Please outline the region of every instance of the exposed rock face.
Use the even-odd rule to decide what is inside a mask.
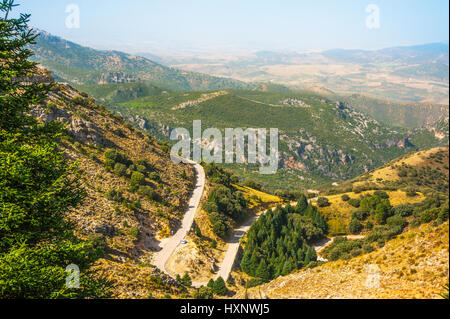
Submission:
[[[303,101],[295,98],[288,98],[280,102],[284,105],[297,106],[306,107],[310,107],[310,105],[309,105]]]
[[[128,118],[128,120],[132,123],[133,123],[138,126],[141,130],[148,130],[150,127],[147,119],[144,118],[138,115],[136,115]]]
[[[91,122],[74,117],[75,116],[65,109],[55,108],[50,110],[39,106],[35,106],[31,111],[31,114],[36,117],[43,122],[59,121],[65,124],[68,123],[67,129],[68,129],[70,135],[74,137],[77,141],[97,146],[106,144],[106,140],[103,136],[98,126]]]
[[[391,139],[387,140],[382,144],[375,144],[376,149],[377,148],[394,147],[402,148],[402,149],[413,146],[410,142],[408,138],[402,138],[400,139]]]
[[[93,123],[79,119],[72,118],[70,124],[69,131],[75,139],[88,144],[96,145],[96,146],[105,144],[105,140],[102,135],[97,125]]]
[[[25,83],[40,83],[47,84],[52,83],[54,82],[54,78],[51,73],[47,70],[40,67],[37,67],[36,74],[32,75],[33,76],[28,76],[24,78],[19,78],[13,77],[13,81],[19,81]]]

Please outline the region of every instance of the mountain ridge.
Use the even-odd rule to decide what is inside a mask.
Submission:
[[[97,50],[74,43],[39,29],[36,44],[31,47],[35,54],[32,59],[53,71],[55,77],[59,80],[76,84],[96,84],[101,82],[102,77],[111,73],[123,72],[127,75],[134,77],[138,80],[154,84],[165,88],[177,90],[203,90],[227,88],[251,88],[252,85],[244,82],[222,77],[216,77],[204,74],[186,71],[164,66],[145,58],[118,51]]]

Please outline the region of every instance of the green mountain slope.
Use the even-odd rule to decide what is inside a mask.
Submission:
[[[339,96],[339,99],[347,103],[352,107],[364,113],[385,124],[392,126],[396,126],[408,128],[415,128],[429,124],[437,121],[446,115],[448,117],[449,108],[445,105],[426,103],[400,102],[377,98],[359,94],[351,94],[353,95]]]
[[[39,62],[53,72],[57,80],[77,84],[120,83],[142,81],[173,90],[212,90],[226,88],[250,88],[252,85],[236,80],[211,76],[204,74],[189,72],[163,66],[148,59],[116,51],[101,51],[82,46],[40,30],[40,36],[36,39],[36,43],[32,48],[35,53],[34,60]]]
[[[119,103],[109,106],[113,111],[118,112],[131,122],[160,139],[169,141],[170,129],[181,127],[191,130],[193,120],[202,119],[202,128],[215,127],[220,129],[241,127],[268,128],[278,128],[280,135],[280,168],[276,175],[260,175],[256,166],[227,165],[243,178],[252,178],[260,182],[268,189],[316,187],[323,183],[351,178],[381,165],[407,152],[432,145],[445,145],[445,139],[437,139],[427,128],[409,132],[404,129],[392,129],[358,112],[346,104],[328,99],[320,95],[304,93],[277,93],[256,91],[228,90],[212,92],[162,92],[123,103]],[[411,143],[410,138],[418,143]]]

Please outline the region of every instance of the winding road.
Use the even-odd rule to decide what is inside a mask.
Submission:
[[[165,267],[166,263],[182,240],[183,240],[191,228],[195,217],[195,214],[200,203],[203,193],[205,185],[205,173],[203,167],[199,164],[191,160],[183,159],[183,162],[193,165],[196,173],[196,183],[191,197],[189,202],[187,211],[184,216],[181,228],[171,237],[163,241],[158,245],[162,249],[154,254],[152,262],[159,269],[167,274],[169,274]]]
[[[199,164],[191,160],[183,159],[183,162],[193,165],[196,172],[196,183],[189,204],[187,211],[183,219],[181,228],[171,237],[161,241],[159,247],[162,249],[153,255],[152,263],[159,269],[167,274],[169,274],[165,267],[167,262],[183,239],[184,239],[191,228],[204,191],[205,183],[205,173],[203,167]],[[232,232],[234,233],[228,244],[227,250],[215,278],[221,277],[225,280],[228,279],[233,268],[240,245],[240,241],[245,235],[247,233],[251,226],[264,212],[251,218]],[[194,282],[192,286],[199,287],[207,284],[202,282]],[[296,205],[296,203],[291,203],[291,205]],[[272,210],[276,209],[272,206]]]

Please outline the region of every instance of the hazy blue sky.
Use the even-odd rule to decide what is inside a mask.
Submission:
[[[449,7],[448,0],[254,0],[129,0],[125,1],[113,0],[16,0],[20,5],[20,11],[32,13],[31,25],[79,43],[99,48],[119,49],[131,52],[148,52],[161,50],[223,48],[264,49],[296,49],[300,50],[342,48],[357,48],[368,49],[433,42],[448,41],[449,35]],[[73,3],[80,7],[80,29],[70,29],[66,27],[66,6]],[[366,27],[367,12],[366,7],[370,4],[376,4],[380,10],[380,29],[370,29]]]

